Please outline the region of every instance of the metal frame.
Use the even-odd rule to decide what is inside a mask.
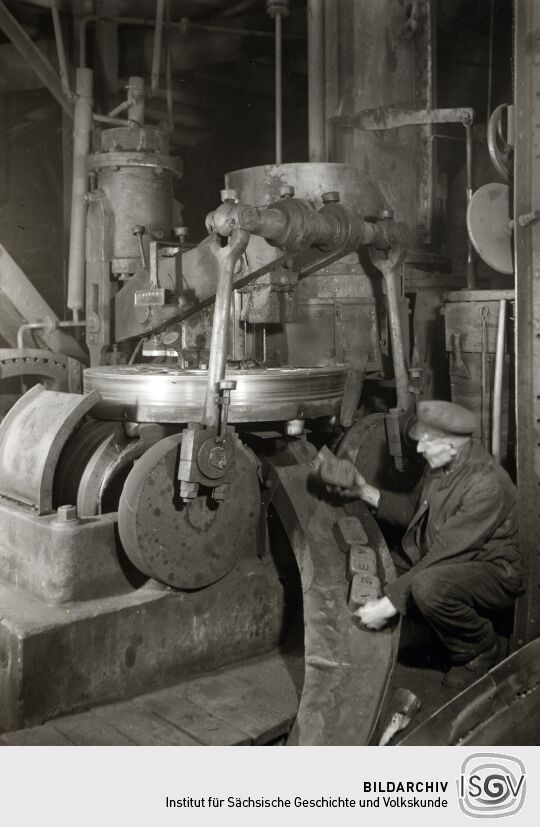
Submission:
[[[527,591],[518,604],[515,637],[518,646],[540,635],[540,547],[539,543],[540,531],[540,222],[522,227],[518,218],[515,222],[516,323],[517,383],[517,449],[520,543],[529,567]],[[514,93],[515,131],[515,154],[514,217],[524,215],[540,205],[540,53],[538,39],[534,36],[540,29],[540,7],[537,0],[515,0],[515,89]]]

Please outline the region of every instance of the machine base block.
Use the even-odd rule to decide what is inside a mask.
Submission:
[[[46,605],[11,585],[0,581],[0,699],[0,732],[38,724],[54,717],[104,702],[124,699],[154,689],[171,685],[189,676],[268,651],[277,645],[284,630],[284,593],[272,563],[256,560],[243,562],[223,580],[201,591],[189,593],[174,591],[150,581],[138,591],[61,607]]]
[[[55,719],[43,725],[7,733],[0,737],[0,745],[101,746],[117,745],[178,746],[238,746],[267,744],[286,737],[296,714],[298,705],[297,691],[289,673],[289,665],[278,651],[261,657],[253,658],[181,682],[173,686],[118,703],[101,706],[88,711]]]

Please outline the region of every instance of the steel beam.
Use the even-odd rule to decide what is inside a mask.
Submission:
[[[6,35],[32,68],[64,110],[73,117],[73,103],[63,92],[59,76],[51,65],[15,18],[11,14],[4,3],[0,1],[0,27]]]

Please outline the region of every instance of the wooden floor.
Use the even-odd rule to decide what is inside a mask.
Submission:
[[[119,703],[109,704],[76,714],[55,719],[42,725],[0,735],[0,746],[23,745],[45,746],[170,745],[186,746],[259,745],[278,741],[287,735],[297,713],[298,703],[297,675],[291,676],[291,664],[277,652],[217,670],[168,688]]]

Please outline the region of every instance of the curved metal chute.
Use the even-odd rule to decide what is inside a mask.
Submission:
[[[317,497],[310,489],[309,476],[312,470],[308,463],[272,469],[274,491],[272,502],[289,538],[299,567],[303,591],[304,613],[305,677],[297,718],[288,741],[288,745],[366,745],[372,739],[397,654],[399,625],[376,633],[355,625],[348,607],[345,557],[337,545],[333,533],[334,524],[340,518],[352,512],[360,518],[368,536],[370,546],[376,550],[379,560],[379,572],[385,580],[393,580],[395,572],[384,540],[375,521],[362,503],[337,507]]]

